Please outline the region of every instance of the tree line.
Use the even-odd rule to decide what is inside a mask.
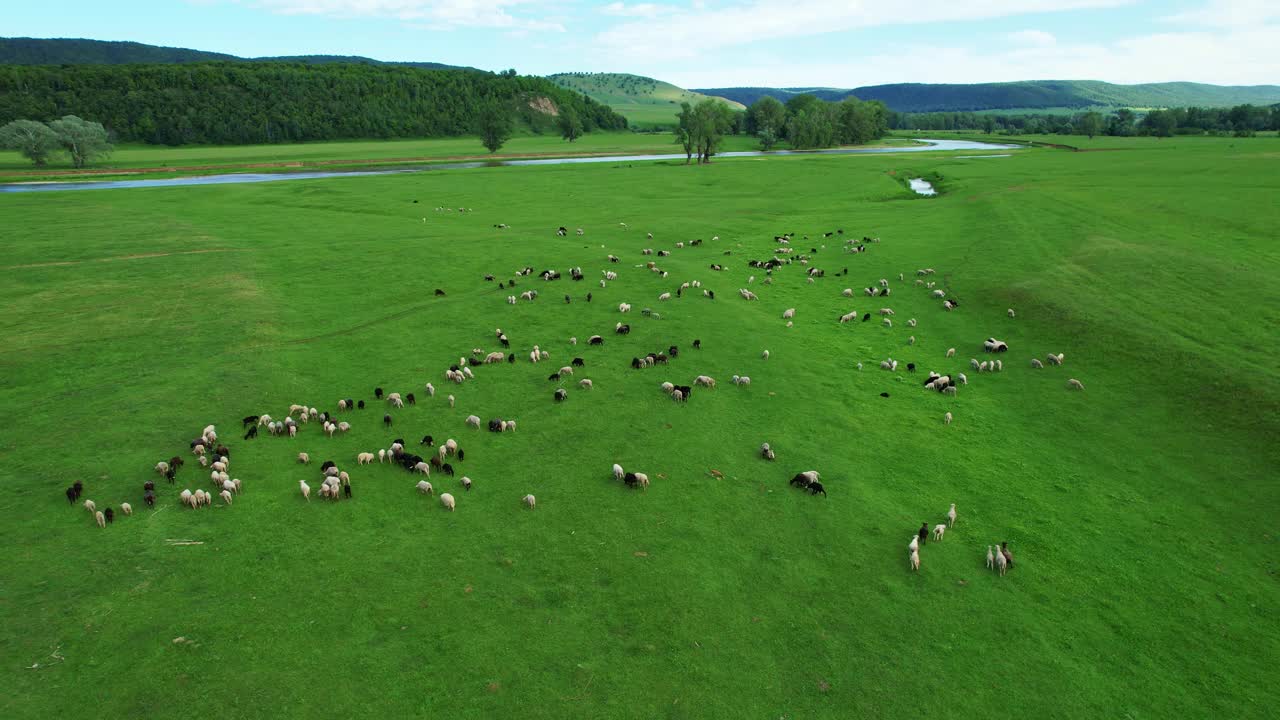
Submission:
[[[1227,108],[1192,107],[1161,109],[1140,113],[1124,107],[1106,115],[1095,111],[1064,115],[1026,114],[1009,115],[965,112],[903,113],[890,112],[888,120],[890,128],[905,130],[980,130],[987,133],[1016,134],[1040,134],[1133,136],[1138,135],[1167,136],[1193,134],[1228,134],[1244,137],[1268,130],[1280,130],[1280,106],[1260,106],[1245,104]]]
[[[784,140],[794,149],[814,149],[853,144],[864,144],[883,137],[889,131],[887,107],[877,101],[865,102],[851,96],[836,102],[828,102],[809,93],[791,97],[785,104],[770,96],[762,96],[744,112],[735,111],[720,100],[704,99],[696,104],[682,103],[675,132],[677,142],[683,146],[688,162],[707,163],[716,152],[725,136],[731,134],[748,134],[756,137],[762,150],[768,151]]]
[[[434,70],[354,64],[216,63],[185,64],[29,66],[0,66],[0,125],[19,119],[40,120],[74,114],[101,123],[116,141],[171,145],[284,143],[320,140],[458,136],[477,132],[478,119],[503,116],[497,124],[520,125],[536,133],[561,131],[562,116],[572,118],[582,132],[626,129],[627,120],[603,104],[538,77],[521,76],[510,70],[498,73],[464,70]],[[558,115],[549,114],[546,101],[553,105]]]

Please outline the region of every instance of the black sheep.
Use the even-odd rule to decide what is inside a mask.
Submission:
[[[443,463],[441,467],[442,471],[447,475],[452,476],[454,475],[454,469],[451,464],[447,463]]]
[[[223,456],[229,458],[230,454],[229,449],[225,445],[219,444],[215,450],[215,454]]]
[[[674,358],[678,357],[679,351],[677,346],[673,345],[669,347],[668,352],[669,356],[674,359]]]
[[[501,419],[491,419],[488,423],[488,428],[490,432],[501,432]]]
[[[429,459],[429,464],[434,468],[438,469],[442,467],[442,462],[437,455],[432,455]]]
[[[584,359],[580,357],[576,357],[571,361],[571,365],[575,367],[584,367]]]
[[[345,403],[348,410],[352,409],[355,405],[355,401],[350,398],[346,398]]]
[[[365,401],[361,400],[360,399],[357,403],[357,407],[362,410],[365,409]]]
[[[554,397],[555,402],[560,402],[567,398],[567,393],[563,388],[555,390]]]
[[[907,366],[907,370],[910,372],[914,372],[916,367],[914,363],[908,363]]]
[[[596,346],[603,345],[603,338],[600,336],[592,336],[589,340],[589,345]]]
[[[410,405],[416,405],[416,399],[413,393],[408,393],[405,397],[405,402]]]
[[[700,339],[695,339],[693,342],[693,348],[696,349],[700,349],[701,347],[701,343]]]
[[[622,324],[615,328],[615,333],[623,335],[629,334],[630,330],[629,324]]]
[[[392,441],[394,444],[398,444],[402,446],[406,443],[405,442],[403,438],[397,438]]]
[[[691,397],[693,388],[690,386],[676,386],[681,392],[684,400],[687,401]]]
[[[434,446],[434,441],[432,435],[424,435],[421,441],[419,445]]]
[[[148,491],[144,493],[144,500],[145,504],[149,507],[153,507],[155,503],[155,493],[152,491]]]
[[[637,357],[633,357],[631,364],[632,369],[641,369],[641,360]]]
[[[344,496],[349,499],[352,497],[351,485],[348,483],[343,486]]]
[[[809,486],[811,482],[807,476],[803,474],[797,474],[791,479],[790,484],[792,486],[801,488],[805,488]]]
[[[707,293],[708,298],[714,300],[715,298],[715,294],[713,290],[708,290]]]
[[[382,399],[383,395],[383,389],[380,387],[376,387],[374,393],[376,399]]]
[[[866,322],[870,320],[871,316],[870,313],[865,313],[862,318],[862,322]]]
[[[514,353],[509,353],[507,359],[508,363],[515,363],[516,357]]]
[[[812,495],[816,495],[820,493],[825,497],[827,497],[824,486],[819,482],[815,481],[808,485],[808,489]]]
[[[481,360],[471,356],[468,360],[468,365],[472,367],[477,367],[483,364]]]
[[[258,428],[256,425],[250,427],[244,438],[246,440],[254,439],[257,435]]]
[[[257,423],[259,416],[247,416],[242,419],[242,426],[246,426]]]
[[[322,464],[321,468],[322,472],[332,467],[336,467],[336,462],[329,460],[325,460]]]
[[[74,487],[67,487],[65,491],[66,496],[68,500],[69,504],[74,504],[77,498],[77,494]]]
[[[174,484],[176,475],[175,468],[171,466],[166,472],[165,476],[169,484]]]
[[[441,289],[437,288],[435,291],[435,296],[439,297],[441,296],[445,296],[445,292]]]
[[[108,507],[103,512],[105,519],[107,523],[113,523],[114,517],[114,512],[112,508]]]
[[[589,292],[586,296],[586,300],[589,304],[592,300],[592,293]]]
[[[502,346],[509,348],[510,344],[508,339],[505,335],[499,336],[499,340]]]
[[[77,500],[81,495],[83,491],[83,485],[81,481],[74,481],[72,488],[74,489]]]
[[[144,484],[144,491],[154,491],[155,485],[153,481],[146,481]]]
[[[548,380],[553,381],[559,381],[560,379],[560,374],[558,373],[552,373],[548,378]]]
[[[881,392],[883,393],[880,393],[880,397],[886,398],[890,397],[889,393],[885,392]]]
[[[505,283],[501,282],[499,284],[499,289],[505,289]]]
[[[658,353],[656,356],[656,362],[659,364],[667,364],[668,358],[665,353]]]
[[[383,423],[384,421],[384,427],[391,427],[393,423],[392,418],[389,414],[384,414]]]
[[[457,452],[457,457],[459,461],[463,461],[465,458],[465,452],[463,449],[459,448]]]
[[[571,300],[570,296],[566,294],[565,296],[564,294],[564,300],[566,304],[570,304]]]
[[[624,482],[628,487],[633,488],[638,487],[639,485],[638,479],[635,474],[636,473],[628,472],[624,476]]]

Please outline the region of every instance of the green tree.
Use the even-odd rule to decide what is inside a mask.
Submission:
[[[696,129],[695,130],[696,120],[692,106],[686,102],[681,102],[681,111],[678,115],[678,124],[675,134],[677,143],[681,145],[686,155],[686,164],[691,163],[694,151],[697,146]]]
[[[68,115],[47,125],[57,137],[58,141],[71,157],[74,167],[82,168],[95,159],[106,156],[112,149],[105,129],[102,124],[85,120],[73,115]]]
[[[1108,125],[1107,134],[1115,136],[1128,136],[1133,134],[1134,114],[1132,110],[1128,108],[1120,108],[1110,119]]]
[[[573,142],[583,134],[583,126],[577,114],[570,110],[563,108],[557,118],[557,126],[563,139]]]
[[[510,137],[513,131],[512,113],[502,104],[494,102],[483,108],[476,118],[476,129],[481,138],[483,144],[492,154],[500,149]]]
[[[1155,110],[1148,113],[1144,119],[1142,124],[1151,134],[1160,137],[1167,137],[1171,136],[1176,128],[1176,117],[1171,111],[1163,110]]]
[[[1080,117],[1076,124],[1076,130],[1078,134],[1086,135],[1091,139],[1101,132],[1103,121],[1102,116],[1096,112],[1087,112]]]
[[[781,102],[771,96],[763,96],[748,108],[748,129],[762,139],[762,146],[765,144],[763,138],[766,133],[770,134],[776,142],[777,136],[785,129],[786,109]]]
[[[996,125],[994,118],[989,115],[983,116],[981,123],[983,132],[986,134],[992,134]]]
[[[768,152],[775,146],[778,141],[777,137],[772,129],[765,129],[757,132],[757,137],[762,151]]]
[[[731,108],[721,101],[708,98],[699,102],[693,109],[696,144],[696,148],[700,164],[709,163],[711,158],[717,151],[725,135],[734,128],[734,114]]]
[[[60,147],[58,135],[45,124],[30,120],[15,120],[0,128],[0,147],[17,151],[29,159],[37,166],[43,166]]]

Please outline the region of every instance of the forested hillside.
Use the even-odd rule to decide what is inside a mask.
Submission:
[[[455,66],[433,62],[386,62],[358,56],[310,55],[246,58],[220,53],[182,48],[165,47],[133,42],[107,41],[80,39],[0,38],[0,65],[129,64],[227,62],[288,62],[308,64],[349,63],[414,67],[429,69],[459,69]]]
[[[1119,85],[1097,81],[1025,81],[1002,83],[954,84],[895,84],[860,87],[851,90],[824,88],[774,88],[756,87],[700,89],[695,92],[722,96],[749,105],[765,95],[785,102],[803,92],[830,101],[837,101],[850,95],[866,100],[879,100],[892,110],[902,112],[972,111],[1000,109],[1029,109],[1111,107],[1149,108],[1168,107],[1225,107],[1242,104],[1266,105],[1280,102],[1280,86],[1224,86],[1179,82],[1132,85]]]
[[[577,115],[585,131],[627,128],[626,119],[588,97],[563,89],[545,78],[459,70],[436,70],[352,64],[220,63],[131,65],[0,66],[0,126],[14,119],[48,120],[71,114],[102,123],[119,140],[173,145],[267,143],[360,138],[437,137],[470,134],[480,110],[497,105],[510,110],[522,125],[536,132],[554,132],[555,115],[567,111]]]

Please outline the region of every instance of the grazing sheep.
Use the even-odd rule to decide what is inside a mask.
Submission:
[[[847,288],[842,291],[842,296],[847,297],[852,297],[854,293],[851,288]]]
[[[1049,353],[1047,356],[1047,360],[1054,365],[1062,365],[1064,361],[1064,354],[1057,354]]]
[[[83,504],[83,505],[88,512],[92,514],[92,513],[96,512],[96,504],[91,499],[86,499]]]
[[[790,319],[794,318],[796,312],[796,308],[789,308],[784,311],[782,318],[785,319]]]
[[[920,557],[917,549],[913,549],[911,552],[909,557],[910,567],[913,571],[918,571],[920,567]]]
[[[947,514],[948,520],[948,527],[953,527],[955,523],[957,517],[956,508],[956,504],[952,503],[949,510]]]
[[[994,569],[994,556],[992,550],[992,546],[988,544],[985,567],[988,569]]]
[[[934,526],[933,532],[933,536],[935,541],[941,541],[944,535],[947,528],[946,524],[939,524]]]
[[[555,390],[554,397],[554,402],[561,402],[567,398],[567,392],[562,388]]]
[[[882,322],[882,324],[886,327],[892,327],[892,320],[889,318],[884,318]]]
[[[1037,369],[1043,369],[1043,363],[1038,359],[1032,358],[1030,363],[1032,368]]]
[[[480,418],[475,415],[470,415],[465,419],[465,423],[470,426],[479,429],[480,425]]]
[[[1017,317],[1016,316],[1014,309],[1010,308],[1007,311],[1008,317],[1013,318]]]
[[[932,297],[936,299],[940,299],[945,297],[945,292],[941,290],[934,290],[931,294]]]
[[[97,525],[102,528],[105,528],[106,524],[106,519],[104,513],[100,511],[95,511],[94,515]]]
[[[579,382],[580,388],[589,390],[593,388],[593,384],[591,379],[584,379]]]
[[[910,345],[914,345],[916,341],[916,340],[915,336],[909,336],[908,344]]]
[[[132,515],[132,508],[129,503],[125,502],[126,503],[121,503],[121,511],[126,515]]]
[[[679,389],[675,389],[671,394],[673,400],[677,402],[685,402],[685,395],[683,391]]]
[[[764,350],[761,355],[762,359],[767,360],[769,359],[770,355],[770,351],[768,350]]]
[[[413,471],[420,473],[427,476],[430,476],[430,464],[426,462],[418,462],[412,466]]]
[[[300,486],[300,490],[305,500],[309,501],[309,497],[311,489],[309,485],[303,480],[299,480]]]
[[[944,424],[949,425],[952,423],[953,417],[952,413],[948,411],[944,416]]]
[[[712,377],[701,375],[695,378],[694,384],[704,386],[709,388],[713,388],[716,386],[716,382]]]
[[[760,452],[763,459],[771,461],[775,459],[775,453],[771,448],[770,444],[766,442],[761,445]]]
[[[572,375],[574,371],[571,366],[566,366],[559,369],[558,374],[562,375]]]
[[[465,491],[469,491],[471,489],[472,483],[471,479],[467,476],[463,476],[460,481]]]
[[[167,473],[169,469],[169,463],[163,461],[158,463],[157,463],[154,469],[157,474],[163,475]]]
[[[450,394],[447,399],[450,408],[454,408],[456,401],[454,395]]]
[[[358,453],[357,459],[358,465],[372,464],[375,457],[373,453],[366,452]]]
[[[522,498],[522,502],[531,510],[535,509],[536,505],[536,500],[535,496],[531,494],[527,494]]]
[[[1005,575],[1008,563],[1007,559],[1002,552],[996,552],[994,558],[997,571],[1001,576]]]
[[[455,510],[456,504],[454,497],[448,493],[443,493],[439,496],[441,505],[451,512]]]
[[[224,489],[219,494],[225,505],[232,505],[232,493]]]
[[[908,546],[909,554],[914,553],[918,551],[919,538],[917,536],[913,535],[911,540]]]
[[[433,487],[431,483],[425,480],[417,482],[416,487],[420,494],[429,495],[433,494]]]
[[[857,319],[857,314],[856,310],[848,313],[839,317],[839,323],[842,324],[853,321]]]
[[[916,319],[912,318],[907,321],[908,322],[908,326],[912,327],[916,327],[917,323]]]
[[[183,505],[195,508],[195,503],[194,496],[189,489],[184,489],[180,495],[180,501]]]
[[[1084,388],[1083,384],[1077,379],[1072,378],[1067,381],[1067,388],[1077,390],[1083,390]]]
[[[425,390],[428,396],[434,397],[435,393],[435,389],[432,383],[428,382],[425,386]]]

